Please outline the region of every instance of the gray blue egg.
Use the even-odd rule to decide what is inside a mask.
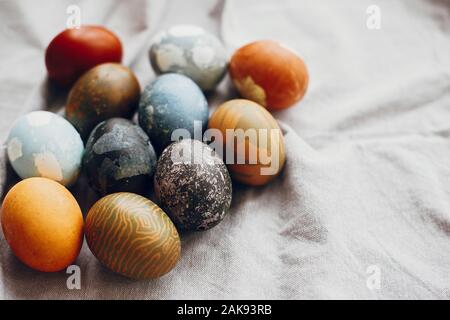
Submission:
[[[138,126],[129,120],[121,118],[112,118],[98,124],[94,129],[90,135],[86,145],[86,150],[83,161],[83,167],[91,186],[100,194],[104,195],[117,192],[131,192],[141,194],[147,194],[151,185],[153,176],[156,166],[156,154],[153,147],[144,131]]]
[[[181,134],[184,138],[192,138],[201,140],[203,133],[207,127],[209,111],[207,101],[203,93],[200,89],[192,80],[185,76],[177,74],[166,74],[160,76],[151,84],[146,87],[141,97],[138,114],[139,123],[149,137],[158,152],[162,152],[168,145],[174,141],[178,141]]]
[[[227,69],[227,56],[225,48],[217,38],[200,27],[189,25],[176,25],[158,34],[155,38],[149,54],[151,63],[154,70],[158,73],[179,73],[188,76],[200,86],[203,91],[211,91],[215,89],[218,84],[223,78]]]
[[[222,221],[230,208],[232,197],[232,189],[231,178],[223,161],[208,145],[196,140],[187,139],[174,143],[164,150],[158,162],[154,179],[154,185],[155,193],[161,207],[178,227],[185,230],[200,231],[210,229]]]
[[[14,123],[7,140],[7,152],[10,163],[17,174],[23,179],[33,177],[45,177],[56,181],[66,186],[70,186],[75,182],[79,175],[84,150],[84,146],[81,137],[74,127],[64,118],[56,114],[45,111],[34,111],[21,117]]]

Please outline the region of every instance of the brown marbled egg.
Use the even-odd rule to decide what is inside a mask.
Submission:
[[[160,277],[172,270],[179,260],[181,248],[179,235],[174,225],[170,219],[156,204],[141,196],[131,193],[116,193],[104,197],[97,201],[89,211],[86,220],[85,230],[86,240],[90,249],[96,258],[109,269],[124,276],[134,279],[148,279]]]
[[[83,76],[79,78],[72,88],[69,94],[66,106],[66,117],[74,126],[79,131],[81,136],[86,139],[93,128],[99,123],[110,118],[117,117],[130,118],[134,113],[138,106],[140,95],[140,86],[138,81],[133,72],[125,66],[115,63],[106,63],[95,67],[86,72]]]
[[[285,163],[285,148],[283,135],[276,121],[272,116],[265,108],[249,100],[240,99],[229,101],[220,106],[211,117],[209,121],[209,129],[217,129],[221,133],[222,139],[215,139],[213,144],[223,144],[222,148],[216,145],[212,146],[217,150],[222,149],[224,157],[226,160],[232,179],[241,183],[249,185],[258,186],[267,184],[279,174],[283,168]]]
[[[283,109],[290,107],[302,99],[308,87],[309,77],[306,66],[301,58],[293,51],[285,46],[270,40],[261,40],[249,44],[242,47],[235,52],[231,60],[229,68],[231,77],[242,97],[257,102],[271,111]]]

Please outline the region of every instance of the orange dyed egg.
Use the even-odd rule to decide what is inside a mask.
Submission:
[[[307,89],[309,78],[306,66],[301,58],[293,51],[274,41],[268,40],[264,40],[251,43],[242,47],[235,52],[231,60],[229,69],[231,77],[241,95],[245,98],[256,102],[270,110],[278,110],[287,108],[293,105],[302,99]]]
[[[254,186],[265,185],[275,178],[281,171],[285,163],[285,148],[283,135],[276,121],[266,109],[254,102],[241,99],[228,101],[219,107],[209,120],[209,129],[218,129],[221,134],[222,139],[214,139],[214,144],[219,142],[223,144],[224,157],[228,166],[232,179],[241,183]],[[220,146],[215,145],[216,150],[220,150]]]
[[[83,217],[79,205],[73,196],[64,186],[50,179],[35,177],[23,180],[15,185],[7,194],[3,202],[1,212],[1,223],[6,240],[14,254],[25,264],[34,269],[46,272],[53,272],[62,270],[75,261],[81,249],[83,238]]]

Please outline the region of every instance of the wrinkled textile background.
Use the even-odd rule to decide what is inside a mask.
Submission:
[[[277,0],[71,1],[20,1],[0,1],[0,134],[3,141],[13,120],[31,109],[61,110],[66,93],[55,92],[46,83],[43,59],[46,46],[55,34],[65,27],[67,5],[77,3],[81,6],[83,23],[105,24],[123,38],[126,64],[134,70],[143,86],[155,77],[146,58],[151,37],[160,29],[179,23],[197,23],[221,36],[229,52],[249,41],[262,38],[278,39],[293,47],[305,58],[312,80],[306,97],[297,107],[274,114],[285,130],[288,162],[281,176],[271,185],[261,188],[235,187],[231,212],[219,226],[208,232],[183,236],[182,257],[175,270],[161,279],[145,282],[130,281],[105,270],[90,253],[85,243],[77,262],[82,271],[82,290],[67,290],[65,273],[45,274],[35,272],[25,267],[13,257],[2,236],[0,240],[0,298],[9,299],[22,298],[185,299],[238,299],[247,298],[270,299],[348,298],[353,299],[450,299],[450,0],[343,0],[339,1]],[[2,152],[0,164],[1,195],[17,180],[8,165]],[[82,179],[73,190],[85,211],[96,198]],[[366,9],[373,3],[381,8],[381,30],[368,30]],[[227,80],[210,100],[212,107],[234,95]],[[380,288],[372,291],[367,286],[369,271],[380,270]]]

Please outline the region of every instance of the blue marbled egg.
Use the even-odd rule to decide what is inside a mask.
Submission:
[[[155,38],[149,54],[151,63],[154,70],[158,73],[177,73],[185,75],[189,77],[194,81],[205,91],[213,91],[224,76],[227,68],[227,57],[225,49],[221,42],[215,36],[196,26],[188,25],[178,25],[160,33]]]
[[[78,177],[80,170],[84,149],[83,143],[79,134],[73,126],[64,118],[56,114],[45,111],[34,111],[23,116],[15,122],[9,134],[7,142],[7,152],[10,163],[17,174],[23,179],[31,177],[43,177],[52,179],[66,186],[73,184]]]
[[[180,137],[201,140],[208,123],[208,104],[204,95],[198,86],[190,79],[182,75],[176,74],[167,74],[158,77],[154,82],[145,88],[140,101],[138,116],[140,125],[149,136],[151,142],[158,152],[162,152],[168,145],[174,141],[178,141]]]

